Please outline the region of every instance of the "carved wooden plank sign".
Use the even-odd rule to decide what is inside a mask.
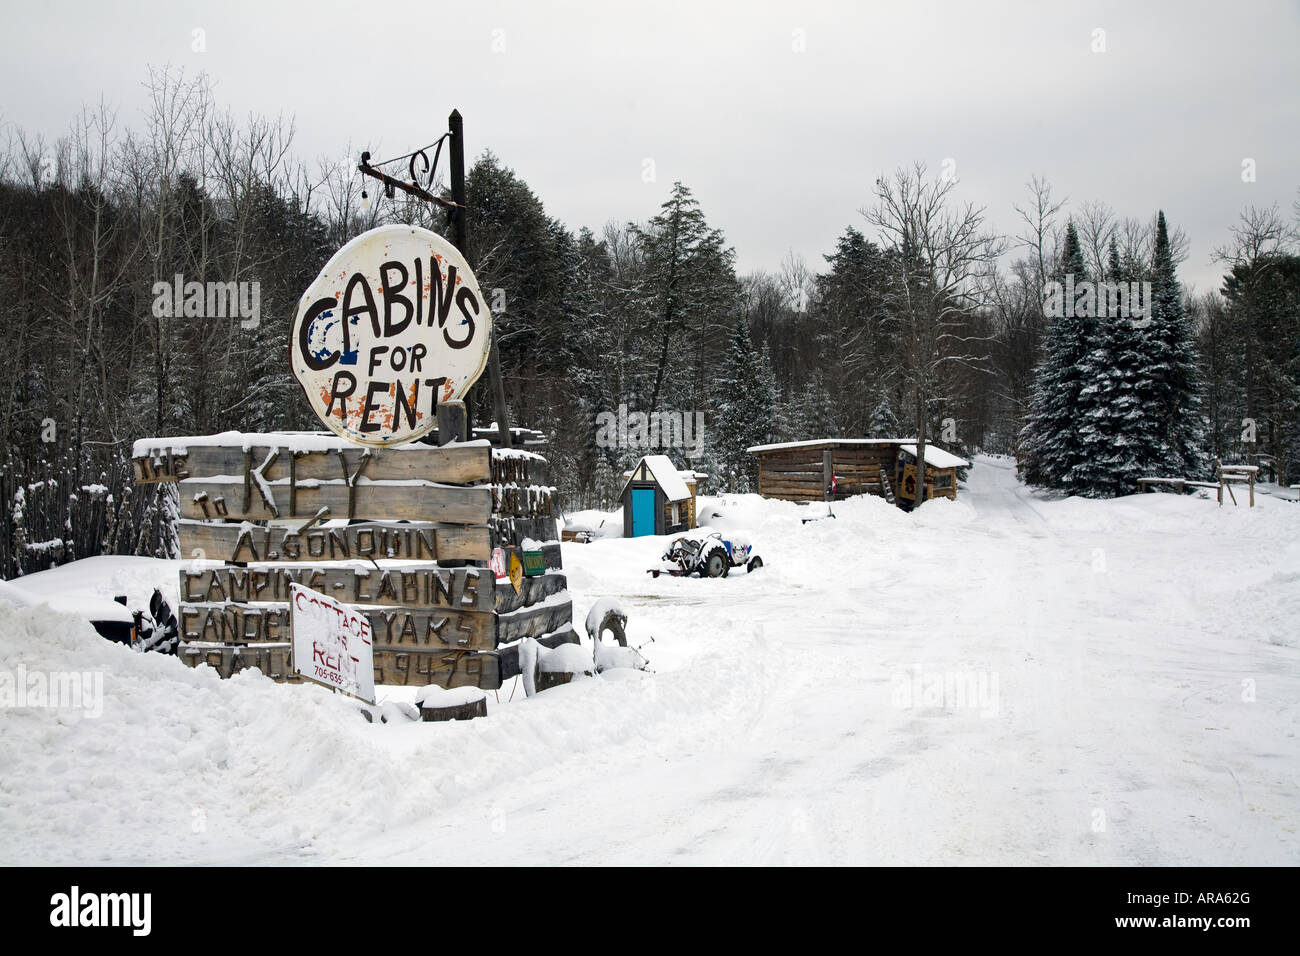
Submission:
[[[172,482],[196,477],[242,475],[248,484],[258,479],[272,482],[291,478],[301,481],[342,480],[350,484],[363,476],[372,481],[424,480],[439,483],[463,484],[490,479],[493,471],[490,446],[486,443],[460,444],[438,447],[415,444],[386,449],[373,449],[349,445],[334,436],[267,434],[231,432],[227,434],[197,438],[168,438],[137,442],[132,452],[136,483]]]
[[[388,649],[377,649],[375,655],[375,679],[379,684],[424,686],[435,684],[447,688],[470,686],[485,689],[499,689],[502,682],[499,658],[496,653],[443,653]]]
[[[542,635],[557,631],[572,623],[572,604],[566,591],[552,596],[537,604],[510,612],[497,614],[497,644],[503,644],[525,637]]]
[[[523,578],[520,591],[516,592],[511,583],[507,581],[497,581],[495,593],[495,609],[502,614],[539,603],[552,595],[567,590],[567,580],[565,575],[560,573],[547,573]]]
[[[380,446],[407,443],[436,427],[436,405],[461,398],[483,372],[489,352],[492,318],[471,269],[456,247],[430,230],[406,225],[387,225],[362,233],[336,252],[302,296],[291,328],[290,355],[292,370],[314,411],[333,432],[353,442]]]
[[[355,608],[295,583],[291,584],[290,608],[294,671],[300,676],[371,703],[375,701],[372,635],[370,620]]]
[[[277,681],[296,683],[302,679],[292,671],[292,645],[287,642],[241,645],[211,644],[192,642],[181,645],[177,653],[188,666],[196,667],[203,663],[214,669],[224,680],[243,670],[256,667],[265,676]]]
[[[491,552],[491,532],[485,527],[372,522],[335,526],[314,526],[302,531],[243,523],[224,523],[181,521],[177,524],[182,557],[243,563],[254,562],[291,562],[394,559],[419,561],[486,560]]]
[[[466,611],[457,609],[392,607],[388,608],[358,608],[370,623],[375,649],[439,650],[493,650],[496,646],[496,615],[490,611]],[[290,637],[290,604],[198,604],[181,603],[178,612],[182,640],[235,645],[287,641]]]
[[[425,566],[392,568],[338,567],[278,567],[226,568],[180,571],[180,600],[185,603],[277,603],[290,601],[293,587],[301,586],[350,604],[386,606],[431,607],[486,611],[495,610],[497,602],[495,577],[490,570],[479,568],[442,568]]]
[[[181,657],[190,665],[209,664],[224,677],[253,666],[277,680],[317,679],[338,687],[345,677],[360,684],[361,660],[346,656],[354,638],[368,636],[374,684],[500,687],[504,664],[498,645],[571,630],[572,607],[563,575],[544,572],[560,566],[557,544],[544,546],[536,576],[524,577],[518,551],[523,539],[553,540],[556,502],[545,457],[525,450],[493,448],[490,441],[454,441],[436,448],[411,442],[435,428],[449,433],[459,398],[482,373],[488,356],[492,319],[472,274],[457,251],[432,232],[392,225],[360,236],[337,253],[301,299],[291,334],[290,362],[310,404],[330,432],[223,433],[137,441],[132,456],[137,483],[175,482],[180,496],[179,539],[183,556],[225,565],[195,565],[180,574]],[[351,623],[347,648],[290,650],[302,599]],[[493,569],[458,565],[489,560],[495,543],[515,566],[514,585],[499,581]]]
[[[423,686],[434,683],[444,687],[476,686],[484,689],[498,689],[502,682],[501,662],[496,652],[422,651],[404,650],[375,650],[374,655],[374,673],[376,684]],[[228,678],[243,670],[256,667],[266,676],[278,681],[298,682],[302,679],[292,672],[291,644],[284,642],[235,646],[192,642],[182,647],[179,653],[189,666],[209,665],[223,678]],[[519,673],[516,665],[510,676]]]
[[[418,482],[360,482],[348,485],[341,479],[321,482],[284,479],[274,482],[252,481],[233,476],[182,480],[179,484],[181,517],[197,519],[261,520],[316,517],[324,508],[330,517],[410,519],[469,525],[485,524],[491,514],[492,497],[488,486],[469,487]]]

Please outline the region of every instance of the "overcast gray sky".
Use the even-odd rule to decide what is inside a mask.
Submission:
[[[711,3],[302,3],[254,2],[24,3],[6,0],[0,44],[0,119],[53,139],[81,107],[103,98],[120,107],[119,120],[138,124],[146,63],[210,73],[220,107],[296,116],[300,157],[341,156],[348,140],[386,158],[439,136],[452,106],[463,111],[471,153],[490,148],[530,184],[552,213],[573,228],[649,218],[680,178],[737,250],[739,270],[776,269],[790,249],[818,268],[847,224],[867,228],[860,215],[876,175],[921,158],[936,170],[952,158],[959,179],[958,196],[986,206],[992,225],[1010,232],[1030,174],[1041,174],[1072,204],[1105,199],[1122,215],[1148,217],[1158,207],[1193,240],[1181,277],[1201,290],[1219,285],[1211,254],[1245,205],[1279,203],[1288,217],[1300,183],[1300,9],[1296,2],[1186,3]],[[1256,161],[1256,182],[1241,181],[1245,158]],[[203,30],[204,51],[195,52],[194,30]],[[647,159],[654,163],[655,182],[644,182]],[[1094,52],[1098,29],[1104,30],[1104,52]]]

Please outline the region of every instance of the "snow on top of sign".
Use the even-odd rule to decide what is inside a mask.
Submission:
[[[969,462],[940,448],[933,445],[926,445],[925,460],[927,464],[936,468],[960,468],[969,467]],[[915,457],[917,453],[917,446],[913,444],[905,444],[900,446],[903,451]]]
[[[671,460],[665,455],[647,455],[641,459],[646,465],[655,480],[663,490],[668,501],[678,501],[690,498],[691,494],[682,477]],[[625,482],[623,490],[627,490]],[[639,461],[633,472],[639,466]]]
[[[566,643],[550,649],[539,649],[537,661],[541,671],[549,673],[561,673],[580,674],[592,672],[594,664],[592,654],[579,644]]]
[[[292,431],[257,433],[232,431],[196,436],[153,437],[138,439],[133,444],[131,457],[144,457],[169,450],[176,454],[183,454],[191,447],[236,447],[273,446],[292,452],[329,451],[364,447],[328,432]],[[432,446],[416,442],[399,445],[385,446],[385,451],[396,452],[426,450]],[[491,447],[487,438],[455,443],[439,447]]]
[[[492,452],[493,457],[502,459],[507,458],[513,458],[544,461],[546,460],[542,455],[521,449],[511,448],[494,448]],[[488,443],[488,439],[481,439],[477,442],[484,443]]]
[[[513,616],[525,616],[545,608],[555,607],[571,602],[571,596],[568,590],[563,590],[548,596],[541,601],[525,607],[520,607],[513,611],[498,614],[499,619],[503,619]]]
[[[474,687],[460,687],[448,689],[435,684],[431,684],[420,689],[416,694],[415,703],[419,706],[430,708],[444,708],[461,706],[481,701],[486,698],[486,693],[482,689]]]

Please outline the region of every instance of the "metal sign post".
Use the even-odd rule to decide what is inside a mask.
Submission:
[[[456,205],[451,211],[454,241],[472,267],[475,263],[469,252],[469,214],[465,182],[465,162],[463,120],[458,110],[453,109],[447,122],[451,138],[450,169],[452,200]],[[510,430],[506,412],[506,403],[496,334],[491,339],[488,368],[497,425],[502,448],[510,448],[512,444]],[[467,426],[469,433],[473,433],[474,410],[467,400]]]

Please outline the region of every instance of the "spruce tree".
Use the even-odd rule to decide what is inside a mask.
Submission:
[[[747,321],[741,317],[736,324],[726,358],[716,379],[711,443],[723,473],[716,476],[719,489],[725,486],[727,490],[745,492],[755,489],[757,463],[747,450],[751,446],[764,443],[771,436],[775,407],[775,397],[771,377],[770,362],[765,355],[754,348]]]
[[[891,404],[887,390],[881,389],[868,428],[869,433],[867,437],[875,439],[900,437],[899,425]]]
[[[1085,457],[1075,467],[1072,485],[1076,493],[1092,497],[1111,497],[1134,492],[1137,479],[1146,473],[1151,448],[1158,442],[1153,418],[1145,413],[1140,398],[1140,386],[1146,375],[1145,336],[1131,316],[1103,314],[1099,308],[1095,346],[1083,365],[1084,388],[1080,392],[1080,434]],[[1123,268],[1116,243],[1111,240],[1106,280],[1117,284],[1136,278]]]
[[[1077,490],[1084,473],[1074,470],[1084,462],[1085,448],[1079,413],[1080,393],[1088,383],[1084,378],[1086,364],[1095,342],[1095,318],[1078,315],[1073,303],[1067,301],[1071,287],[1088,279],[1082,248],[1074,224],[1069,221],[1060,265],[1053,279],[1062,284],[1062,295],[1046,337],[1044,358],[1037,369],[1030,410],[1021,437],[1020,453],[1024,477],[1031,483],[1072,491]]]
[[[1146,392],[1146,412],[1154,417],[1157,439],[1149,467],[1176,475],[1188,477],[1204,477],[1209,469],[1201,407],[1202,380],[1196,361],[1196,354],[1173,258],[1164,213],[1160,211],[1157,218],[1151,281],[1150,323],[1145,329],[1149,375]]]
[[[724,336],[727,323],[739,304],[739,286],[734,273],[734,250],[726,246],[723,231],[710,227],[692,191],[680,182],[674,182],[672,193],[646,227],[631,227],[639,242],[644,265],[645,307],[652,324],[653,351],[645,357],[653,364],[653,378],[649,388],[648,413],[675,402],[697,406],[707,401],[707,345],[715,331]]]

